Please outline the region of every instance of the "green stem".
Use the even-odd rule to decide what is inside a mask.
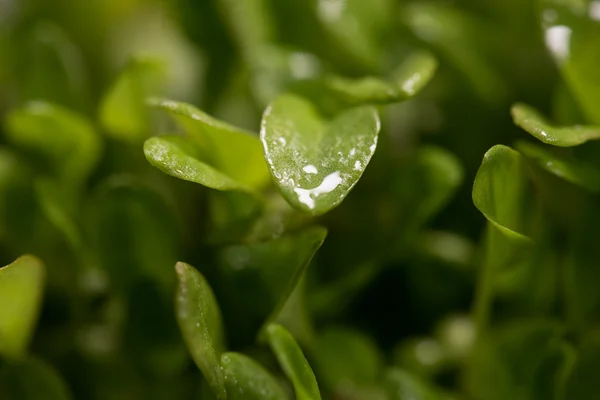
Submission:
[[[485,330],[488,324],[493,297],[493,274],[494,264],[490,257],[493,231],[494,228],[488,223],[485,236],[485,252],[483,266],[479,276],[473,308],[473,312],[476,329],[478,336]]]

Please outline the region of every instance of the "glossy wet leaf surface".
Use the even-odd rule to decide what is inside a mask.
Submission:
[[[0,268],[0,353],[9,358],[18,358],[25,355],[36,324],[44,285],[45,268],[41,261],[33,256],[27,255],[21,257],[11,264]]]
[[[194,144],[186,137],[170,135],[149,138],[144,144],[144,152],[147,159],[151,164],[163,172],[176,178],[200,184],[207,187],[218,190],[229,190],[244,189],[242,185],[224,173],[212,166],[207,161],[202,161],[201,156]]]
[[[228,323],[236,328],[230,331],[232,336],[242,341],[250,339],[254,340],[260,328],[265,324],[274,320],[298,284],[314,255],[325,239],[327,231],[321,227],[312,227],[294,234],[289,234],[277,239],[261,243],[226,247],[219,254],[219,283],[214,289],[229,301],[222,303]],[[243,324],[239,320],[239,313],[246,315]]]
[[[330,121],[325,121],[311,103],[300,97],[292,95],[283,95],[274,101],[264,112],[260,137],[265,151],[265,156],[273,178],[287,201],[295,207],[315,215],[323,214],[340,204],[358,181],[376,149],[380,123],[377,111],[371,107],[359,107],[341,113]]]
[[[146,104],[146,97],[158,95],[165,80],[165,73],[163,64],[158,60],[147,58],[138,57],[131,60],[116,79],[112,86],[104,96],[100,105],[99,118],[108,133],[119,140],[134,142],[142,140],[150,135],[151,126],[150,111]]]
[[[523,104],[517,104],[512,107],[512,114],[515,123],[529,133],[544,143],[562,147],[568,147],[580,145],[590,140],[595,140],[600,139],[600,127],[585,126],[559,127],[551,125],[538,111],[527,105]]]
[[[286,400],[288,397],[278,381],[263,367],[260,364],[249,357],[239,353],[228,352],[221,355],[221,364],[223,371],[227,393],[227,399],[234,400]]]
[[[296,395],[296,399],[301,400],[320,400],[321,398],[318,385],[314,374],[301,349],[288,331],[280,325],[276,324],[272,324],[267,327],[266,331],[269,344],[278,360],[281,367],[288,378],[292,381]]]
[[[429,52],[423,51],[411,55],[407,60],[396,69],[389,80],[385,80],[375,77],[368,77],[357,79],[338,77],[325,78],[325,84],[350,105],[373,104],[385,104],[407,100],[421,91],[429,82],[436,72],[438,64],[437,59]]]
[[[176,316],[184,339],[196,364],[203,374],[206,380],[218,399],[227,399],[223,370],[220,364],[220,357],[224,348],[223,329],[220,309],[212,290],[203,275],[190,265],[180,262],[176,266],[177,277],[179,281],[176,294]]]
[[[472,195],[474,204],[490,222],[504,233],[514,238],[526,240],[527,238],[523,228],[523,206],[527,199],[527,171],[524,158],[517,152],[506,146],[496,145],[485,154],[474,183]]]
[[[31,357],[13,364],[6,364],[0,367],[0,397],[4,400],[68,400],[72,398],[66,384],[56,370],[42,360]]]
[[[537,145],[526,142],[519,142],[516,146],[517,150],[525,156],[547,171],[567,181],[585,188],[593,192],[600,192],[600,171],[592,165],[587,164],[583,161],[579,161],[574,157],[554,152],[550,149]]]
[[[600,124],[600,73],[597,67],[600,62],[600,49],[597,44],[600,33],[600,18],[598,17],[597,4],[596,0],[585,0],[581,1],[573,0],[564,1],[556,0],[540,0],[540,9],[546,47],[555,60],[573,94],[578,101],[579,105],[590,123]]]
[[[255,134],[243,130],[216,119],[189,104],[159,99],[153,99],[150,104],[165,111],[174,119],[196,147],[200,157],[213,167],[242,185],[252,188],[260,188],[269,182],[268,170],[262,154],[260,142]]]
[[[83,116],[62,107],[43,102],[30,102],[22,108],[14,110],[7,115],[6,122],[6,133],[9,141],[22,150],[36,159],[35,163],[47,174],[53,174],[65,182],[76,185],[81,184],[95,166],[100,156],[101,143],[90,122]]]

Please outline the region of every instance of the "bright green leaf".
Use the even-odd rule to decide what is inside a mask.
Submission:
[[[474,183],[472,197],[475,205],[492,224],[505,234],[514,238],[526,240],[528,239],[524,230],[523,204],[526,200],[527,192],[527,171],[524,159],[519,153],[505,146],[499,145],[493,147],[485,154]]]
[[[100,157],[101,143],[90,122],[85,117],[58,106],[42,102],[31,102],[22,108],[14,110],[6,116],[6,133],[9,141],[34,157],[34,163],[38,163],[41,169],[45,172],[49,171],[64,182],[76,186],[82,184],[96,165]]]
[[[180,179],[200,184],[207,187],[218,190],[238,190],[243,189],[243,186],[208,163],[201,161],[199,154],[193,143],[187,137],[169,135],[169,136],[152,137],[144,143],[144,152],[147,159],[152,165],[169,175]]]
[[[314,374],[301,349],[288,331],[280,325],[276,324],[272,324],[267,327],[266,331],[269,343],[287,377],[293,382],[297,400],[320,400],[321,398],[318,385]]]
[[[407,100],[418,93],[427,85],[434,75],[438,65],[437,59],[429,52],[423,51],[411,55],[393,74],[392,78],[388,81],[373,77],[367,77],[359,79],[352,79],[340,77],[325,78],[325,84],[349,104],[353,105],[370,104],[385,104]]]
[[[117,139],[132,142],[140,141],[150,135],[151,126],[150,113],[146,104],[146,97],[158,95],[165,80],[165,73],[163,64],[157,60],[149,58],[133,58],[102,99],[99,112],[99,118],[108,133]]]
[[[67,386],[61,377],[52,367],[42,360],[34,358],[29,358],[15,363],[7,364],[0,368],[0,397],[4,400],[69,400],[71,397]]]
[[[545,143],[561,147],[568,147],[580,145],[590,140],[600,139],[600,127],[583,126],[563,127],[557,127],[552,125],[538,112],[533,108],[524,104],[517,104],[512,107],[512,115],[515,123],[536,138]]]
[[[37,318],[43,291],[45,270],[41,261],[29,254],[21,257],[11,264],[0,269],[0,353],[10,358],[18,358],[23,356],[26,352]]]
[[[300,281],[312,258],[325,239],[327,231],[321,227],[312,227],[295,234],[289,234],[274,240],[261,243],[226,247],[219,255],[219,281],[215,289],[225,301],[221,304],[230,325],[236,327],[230,331],[233,337],[254,339],[256,334],[262,326],[274,320]],[[242,321],[239,317],[240,313],[246,317]]]
[[[261,135],[267,161],[272,175],[287,201],[295,207],[315,215],[323,214],[340,204],[360,178],[376,149],[380,123],[377,111],[371,107],[362,107],[351,109],[340,114],[330,121],[324,121],[313,105],[305,99],[292,95],[282,95],[267,108],[263,117]]]
[[[267,167],[263,157],[260,141],[254,134],[235,127],[216,119],[188,104],[165,100],[153,100],[150,104],[168,112],[188,136],[191,142],[196,145],[200,158],[216,169],[242,185],[251,188],[259,188],[269,183],[269,176]]]
[[[279,383],[272,375],[257,362],[242,354],[230,352],[221,355],[221,364],[223,371],[227,393],[227,399],[232,400],[286,400],[288,396]]]
[[[219,359],[224,348],[223,339],[223,331],[221,315],[216,299],[208,283],[202,275],[190,265],[180,262],[175,265],[179,282],[176,295],[176,316],[185,341],[196,364],[202,372],[209,385],[220,400],[227,398],[225,386],[225,380]]]
[[[328,387],[333,390],[342,385],[350,383],[357,386],[368,386],[376,383],[382,371],[383,365],[383,359],[376,346],[368,337],[357,331],[341,328],[329,328],[320,334],[312,352],[315,369],[324,387]]]
[[[572,157],[555,152],[540,146],[525,142],[519,142],[516,146],[517,150],[525,156],[537,163],[540,167],[549,172],[572,183],[585,188],[593,192],[600,192],[600,171],[592,166],[587,164]]]

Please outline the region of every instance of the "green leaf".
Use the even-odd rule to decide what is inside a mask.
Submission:
[[[317,215],[323,214],[340,204],[358,181],[376,149],[380,123],[377,111],[371,107],[360,107],[343,112],[330,121],[324,121],[312,104],[302,98],[292,95],[282,95],[267,108],[263,116],[261,135],[267,161],[273,177],[287,201],[298,209]]]
[[[99,112],[99,118],[108,133],[116,139],[135,143],[146,138],[150,135],[151,125],[150,114],[146,104],[146,97],[158,95],[164,83],[166,77],[163,64],[159,60],[148,58],[142,58],[138,57],[131,60],[104,96],[101,102]]]
[[[594,332],[592,337],[586,338],[578,352],[579,356],[572,368],[572,370],[566,381],[564,399],[593,400],[600,391],[600,382],[597,378],[597,373],[600,367],[600,341],[597,332]]]
[[[276,324],[272,324],[267,327],[266,331],[269,343],[287,377],[292,381],[295,391],[297,400],[320,400],[321,398],[318,385],[314,374],[301,349],[288,331],[280,325]]]
[[[212,290],[203,275],[191,266],[180,262],[175,265],[179,282],[176,295],[176,316],[185,341],[196,364],[201,371],[213,391],[220,400],[227,398],[225,386],[225,378],[219,360],[221,354],[224,348],[223,340],[223,330],[220,310]]]
[[[505,146],[495,145],[484,156],[483,161],[477,173],[473,188],[472,196],[474,204],[491,223],[506,235],[516,239],[528,240],[524,227],[525,219],[523,204],[527,198],[527,171],[524,159],[519,153]]]
[[[353,79],[333,76],[325,79],[325,85],[351,105],[374,104],[385,104],[407,100],[419,93],[429,82],[433,78],[438,66],[438,61],[432,54],[426,51],[422,51],[412,55],[393,72],[391,80],[387,81],[371,76],[359,79]]]
[[[168,112],[188,136],[191,142],[195,144],[200,158],[235,181],[246,187],[257,189],[266,185],[269,181],[268,169],[264,160],[260,143],[255,134],[243,130],[216,119],[188,104],[165,100],[153,100],[150,104]]]
[[[84,117],[59,106],[35,101],[9,113],[6,118],[6,131],[7,137],[10,142],[24,151],[31,154],[33,163],[38,165],[42,171],[58,177],[61,181],[76,186],[81,185],[96,165],[100,157],[101,143],[90,122]]]
[[[568,368],[573,356],[573,349],[561,339],[562,329],[552,321],[532,321],[495,330],[491,335],[480,338],[469,361],[466,373],[466,383],[468,392],[472,398],[495,400],[510,398],[517,400],[535,399],[539,400],[556,398],[562,384],[563,369]]]
[[[600,126],[600,73],[597,68],[600,61],[600,49],[597,44],[597,39],[600,34],[600,23],[594,12],[594,2],[583,0],[540,0],[541,10],[546,45],[560,69],[564,78],[588,120]]]
[[[224,299],[222,306],[229,325],[236,327],[231,330],[232,337],[242,340],[250,337],[253,341],[260,328],[275,319],[292,293],[299,283],[315,253],[321,246],[328,232],[323,227],[312,227],[295,234],[289,234],[268,242],[227,247],[219,253],[219,278],[215,288],[220,298]],[[239,318],[240,314],[245,316],[243,320]]]
[[[71,397],[68,388],[63,380],[55,370],[45,362],[36,358],[28,358],[19,362],[5,365],[0,369],[0,397],[4,400],[69,400]]]
[[[0,353],[9,358],[19,358],[25,355],[37,318],[42,297],[44,282],[45,269],[41,261],[30,255],[25,255],[5,267],[0,268]]]
[[[600,139],[600,127],[584,126],[562,127],[557,127],[549,124],[547,120],[537,111],[533,108],[524,104],[516,104],[511,108],[512,115],[515,123],[536,138],[545,143],[561,147],[568,147],[580,145],[590,140],[595,140]]]
[[[391,400],[403,400],[407,399],[416,400],[441,400],[446,399],[440,393],[427,382],[418,377],[398,368],[390,368],[385,375],[385,383]]]
[[[417,37],[430,45],[446,60],[453,64],[465,77],[477,93],[488,102],[494,103],[506,96],[506,84],[494,65],[485,56],[485,46],[489,46],[489,43],[480,43],[480,39],[488,37],[480,32],[489,32],[492,24],[476,17],[457,8],[431,2],[412,2],[404,9],[402,20],[414,33]]]
[[[229,352],[221,355],[221,365],[223,369],[225,384],[227,391],[227,399],[232,400],[284,400],[289,398],[279,383],[271,374],[258,363],[252,359],[242,354],[238,353]]]
[[[567,155],[564,155],[543,147],[526,142],[518,142],[516,146],[517,150],[545,170],[567,181],[596,193],[600,191],[600,170],[591,165],[585,163]]]
[[[174,283],[172,268],[176,261],[179,250],[179,228],[173,211],[159,193],[134,178],[126,176],[112,176],[101,184],[90,207],[90,218],[88,222],[88,231],[93,240],[97,256],[102,265],[108,272],[113,285],[127,292],[135,281],[144,278],[149,278],[159,283],[162,288],[171,291]]]
[[[376,346],[369,337],[355,330],[342,328],[329,328],[320,334],[312,352],[315,370],[321,381],[323,387],[327,387],[333,390],[349,383],[360,387],[375,384],[383,369],[383,359]]]
[[[168,136],[153,137],[147,140],[144,144],[144,152],[149,163],[168,175],[184,180],[200,184],[209,188],[225,191],[228,190],[244,190],[245,188],[239,183],[212,166],[207,162],[201,161],[199,153],[192,142],[186,137],[168,135]]]

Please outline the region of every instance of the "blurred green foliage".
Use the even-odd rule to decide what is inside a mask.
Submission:
[[[0,0],[0,266],[0,334],[0,400],[112,399],[485,400],[592,400],[600,397],[596,373],[600,365],[600,109],[600,0]]]

